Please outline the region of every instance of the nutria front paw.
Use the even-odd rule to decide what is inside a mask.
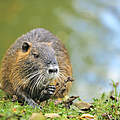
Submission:
[[[50,96],[53,95],[56,89],[57,88],[53,85],[49,85],[46,90],[47,90],[47,94]]]
[[[42,95],[40,96],[40,100],[41,102],[48,99],[53,95],[54,95],[56,88],[54,85],[48,85],[50,86],[46,86],[48,87],[42,91]]]

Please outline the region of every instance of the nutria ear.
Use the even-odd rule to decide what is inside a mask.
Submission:
[[[30,43],[28,42],[24,42],[22,45],[22,50],[23,52],[27,52],[28,51],[30,47]]]

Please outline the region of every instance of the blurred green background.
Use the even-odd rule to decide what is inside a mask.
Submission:
[[[71,92],[72,95],[80,95],[82,99],[87,100],[91,100],[91,98],[97,96],[104,91],[111,91],[111,80],[119,81],[120,77],[120,34],[120,0],[0,0],[0,61],[8,48],[17,38],[24,34],[32,29],[40,27],[45,28],[49,30],[58,37],[62,40],[69,52],[71,60],[73,67],[73,75],[76,81],[73,84]]]

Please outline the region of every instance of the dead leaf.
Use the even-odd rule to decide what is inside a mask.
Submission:
[[[70,107],[71,104],[72,106],[74,99],[75,101],[78,97],[79,99],[79,96],[74,96],[68,97],[70,96],[65,96],[65,98],[63,99],[60,98],[55,101],[55,105],[62,104],[66,105],[64,106],[66,107]]]
[[[80,97],[78,96],[73,96],[69,97],[66,101],[63,102],[66,103],[70,103],[74,101],[76,99]]]
[[[46,120],[43,114],[41,113],[32,113],[32,115],[29,120]]]
[[[68,119],[75,118],[77,117],[73,115],[68,115],[67,117]]]
[[[0,118],[4,117],[6,115],[4,114],[0,114]]]
[[[80,116],[80,119],[83,119],[86,120],[84,119],[89,120],[95,120],[96,119],[95,116],[88,114],[84,114]]]
[[[92,105],[86,102],[80,101],[76,102],[73,104],[81,110],[85,111],[89,110],[92,106]]]
[[[66,107],[70,108],[70,105],[72,105],[74,100],[80,97],[78,96],[72,96],[67,99],[68,100],[63,101],[63,103],[65,106]]]
[[[56,113],[46,113],[45,116],[47,118],[56,118],[60,117],[60,115]]]

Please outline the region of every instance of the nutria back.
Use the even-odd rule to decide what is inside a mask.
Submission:
[[[0,82],[3,90],[12,95],[16,95],[21,98],[22,96],[27,102],[27,99],[32,99],[33,101],[37,99],[42,100],[40,101],[45,100],[44,97],[49,96],[48,92],[50,93],[54,92],[51,96],[58,97],[63,97],[68,94],[71,84],[71,80],[67,80],[71,78],[72,78],[72,69],[71,65],[67,51],[61,41],[51,33],[48,31],[42,28],[38,28],[31,31],[24,35],[23,35],[17,39],[13,45],[9,48],[6,54],[3,59],[2,64],[0,76]]]

